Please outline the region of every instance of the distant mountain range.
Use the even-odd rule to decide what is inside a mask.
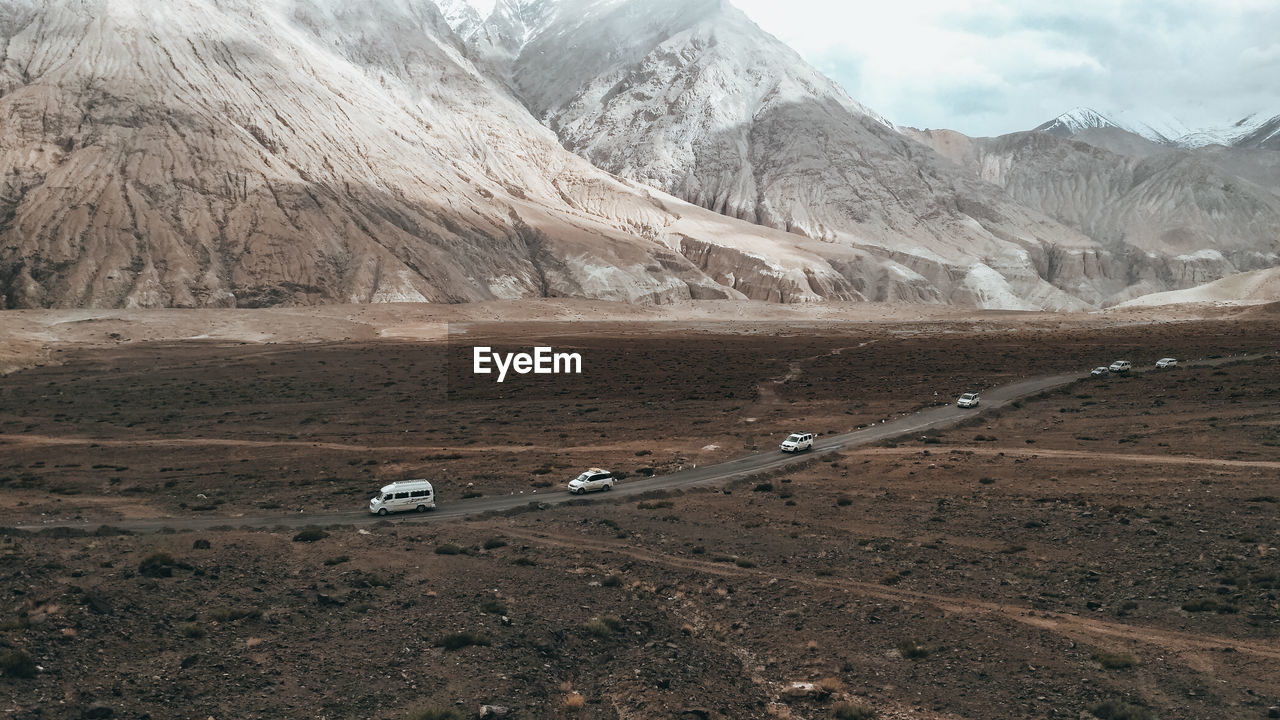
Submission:
[[[1135,112],[1104,113],[1080,106],[1038,126],[1034,130],[1062,137],[1074,137],[1085,131],[1111,128],[1127,131],[1154,143],[1181,148],[1198,148],[1212,145],[1248,149],[1280,150],[1280,114],[1255,113],[1221,126],[1194,129],[1172,117],[1141,117]]]
[[[152,5],[133,0],[6,0],[0,17],[0,307],[147,306],[254,306],[327,302],[456,301],[578,295],[644,304],[725,297],[800,303],[828,299],[954,304],[982,308],[1080,310],[1122,302],[1146,293],[1182,289],[1240,272],[1280,265],[1280,176],[1274,120],[1241,122],[1216,144],[1185,141],[1174,125],[1138,124],[1088,111],[1069,113],[1035,131],[990,139],[900,127],[858,102],[724,0],[500,0],[486,17],[461,0],[197,0]]]

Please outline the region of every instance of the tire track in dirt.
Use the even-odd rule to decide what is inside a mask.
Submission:
[[[855,349],[877,342],[873,339],[853,345],[839,347],[826,352],[789,361],[787,371],[784,375],[757,384],[758,399],[749,409],[743,411],[746,416],[753,417],[763,414],[769,409],[782,404],[778,396],[777,388],[799,378],[804,373],[802,364],[821,358],[840,355],[846,350]]]
[[[1085,640],[1102,638],[1142,643],[1181,653],[1219,652],[1226,649],[1271,661],[1280,661],[1280,642],[1245,640],[1171,630],[1143,627],[1035,610],[1021,606],[893,588],[873,583],[792,575],[759,568],[745,568],[673,555],[625,544],[593,539],[592,549],[605,554],[612,553],[626,556],[641,562],[714,575],[742,578],[776,579],[816,588],[852,593],[892,602],[929,604],[947,613],[962,615],[995,615],[1039,629],[1051,631],[1075,639]],[[563,549],[578,550],[582,548],[581,538],[493,525],[494,529],[525,541]]]

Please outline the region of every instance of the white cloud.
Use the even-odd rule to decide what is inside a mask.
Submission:
[[[1172,114],[1191,126],[1221,124],[1255,111],[1280,113],[1280,47],[1273,38],[1280,25],[1280,3],[1270,0],[1229,0],[1212,3],[1189,0],[1074,0],[1068,4],[987,0],[902,0],[872,3],[833,2],[821,0],[735,0],[755,22],[793,47],[814,65],[843,84],[852,96],[898,123],[927,127],[950,127],[974,134],[993,134],[1026,129],[1077,105]]]
[[[1280,45],[1275,38],[1280,22],[1280,0],[1078,0],[1053,4],[1027,0],[883,0],[876,2],[841,2],[833,0],[730,0],[762,27],[791,46],[813,65],[846,87],[851,96],[897,123],[922,127],[946,127],[981,136],[1027,129],[1081,104],[1104,111],[1173,116],[1190,127],[1224,124],[1254,112],[1280,114]],[[468,0],[486,13],[495,0]]]

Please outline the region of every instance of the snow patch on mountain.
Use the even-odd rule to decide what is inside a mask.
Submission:
[[[1161,145],[1192,149],[1213,145],[1232,147],[1258,147],[1280,137],[1280,115],[1255,113],[1230,123],[1217,126],[1192,127],[1170,114],[1157,111],[1124,110],[1103,112],[1087,107],[1078,107],[1034,128],[1034,130],[1068,138],[1089,130],[1112,128],[1124,130]]]

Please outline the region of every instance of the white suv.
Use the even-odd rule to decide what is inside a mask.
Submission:
[[[961,408],[971,408],[979,406],[979,395],[976,393],[964,393],[957,399],[957,406]]]
[[[793,433],[781,443],[780,449],[784,452],[798,452],[812,449],[814,436],[812,433]]]
[[[1126,360],[1118,360],[1109,365],[1109,371],[1113,373],[1126,373],[1130,371],[1132,367],[1131,362]]]
[[[1168,357],[1160,359],[1156,362],[1155,367],[1159,369],[1171,368],[1177,366],[1177,361],[1175,358]]]
[[[588,491],[600,490],[604,491],[611,490],[616,482],[612,472],[599,468],[592,468],[580,474],[577,478],[568,483],[568,488],[571,493],[582,494]]]

